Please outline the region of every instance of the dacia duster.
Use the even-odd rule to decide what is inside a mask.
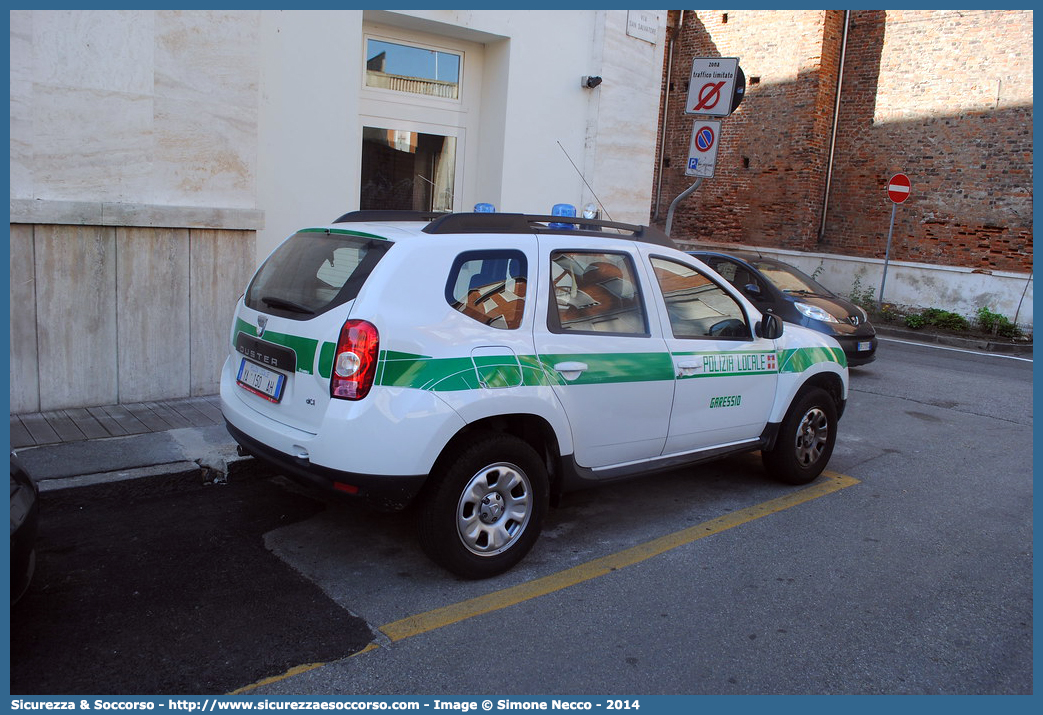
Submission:
[[[221,381],[222,414],[241,449],[274,465],[285,475],[392,509],[416,502],[421,546],[434,561],[464,578],[483,578],[509,570],[533,547],[552,497],[570,490],[711,460],[736,452],[760,450],[769,475],[799,485],[815,479],[829,460],[847,397],[848,375],[844,353],[832,338],[761,313],[730,284],[655,228],[583,218],[499,213],[426,214],[358,210],[324,226],[301,229],[282,243],[258,269],[237,307]]]

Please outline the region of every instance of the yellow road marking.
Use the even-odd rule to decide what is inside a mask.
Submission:
[[[405,618],[382,626],[378,630],[394,642],[435,630],[477,616],[503,609],[604,575],[641,562],[676,548],[772,514],[780,512],[859,483],[855,478],[827,471],[814,484],[798,491],[730,513],[644,543],[523,584]],[[232,691],[231,695],[243,694],[261,686],[277,682],[325,665],[320,662],[295,667],[280,676],[274,676]],[[378,649],[377,645],[372,643],[354,656]]]
[[[281,681],[293,676],[324,666],[326,663],[312,663],[293,667],[281,675],[265,678],[254,683],[237,689],[227,694],[231,695],[239,695],[250,691],[256,688]],[[359,653],[364,652],[370,649],[368,647]]]
[[[831,472],[823,472],[823,478],[807,488],[719,517],[638,545],[532,581],[482,596],[415,615],[385,625],[378,629],[393,642],[435,630],[474,617],[498,610],[575,585],[641,562],[670,550],[766,516],[785,510],[858,483],[857,479]]]

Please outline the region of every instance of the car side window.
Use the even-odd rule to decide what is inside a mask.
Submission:
[[[654,256],[651,261],[655,275],[665,300],[674,338],[725,338],[750,339],[751,333],[742,306],[720,286],[693,268],[675,261]]]
[[[753,275],[747,268],[728,260],[721,260],[714,262],[707,262],[711,267],[750,300],[755,301],[762,301],[766,299],[764,288],[760,280]]]
[[[525,255],[519,251],[507,250],[465,252],[457,257],[450,271],[445,292],[446,300],[455,310],[476,321],[494,328],[509,330],[520,327],[524,313],[527,284],[527,263]]]
[[[730,261],[721,260],[715,262],[710,259],[704,259],[714,270],[731,284],[735,285],[736,281],[736,271],[738,266]]]
[[[551,255],[551,286],[552,294],[549,319],[549,327],[552,332],[564,333],[571,332],[642,336],[648,335],[648,321],[635,276],[634,267],[629,255],[622,253],[575,251],[554,251]]]

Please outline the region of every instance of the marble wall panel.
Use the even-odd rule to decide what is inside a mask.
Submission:
[[[155,94],[166,98],[208,103],[217,102],[243,108],[256,108],[258,104],[259,71],[258,42],[260,15],[258,11],[161,11],[156,14]]]
[[[34,231],[38,351],[41,410],[114,404],[118,398],[116,364],[117,326],[116,316],[115,229],[110,227],[72,226],[36,226]]]
[[[153,100],[151,96],[91,89],[62,88],[36,84],[33,97],[33,172],[34,198],[73,201],[151,203],[150,180],[153,162]]]
[[[56,11],[34,11],[33,16],[33,53],[34,82],[55,87],[98,90],[112,92],[149,95],[153,94],[154,24],[154,11],[117,10],[111,11],[87,10],[60,10]]]
[[[258,45],[259,11],[13,11],[11,29],[11,156],[12,198],[240,208],[253,208],[257,203],[255,186],[260,68]]]
[[[179,205],[207,205],[234,208],[252,208],[256,202],[256,130],[257,112],[255,108],[236,107],[218,101],[156,97],[152,202],[160,204]]]
[[[237,301],[244,291],[254,269],[254,246],[256,233],[249,231],[191,230],[191,328],[190,332],[191,368],[191,395],[213,395],[219,391],[220,371],[229,351],[229,335]]]
[[[32,95],[32,56],[32,12],[23,10],[11,10],[10,15],[10,190],[10,198],[32,198]]]
[[[119,401],[125,403],[184,397],[189,391],[190,358],[189,353],[189,229],[179,229],[120,227],[116,231],[118,292],[116,298],[118,325],[118,349]]]
[[[215,394],[219,391],[220,370],[228,351],[228,336],[236,304],[254,270],[255,231],[12,224],[10,260],[10,404],[12,414]]]
[[[10,373],[10,413],[30,412],[39,411],[39,376],[36,325],[36,306],[33,239],[33,226],[12,224],[10,236]]]
[[[605,17],[606,24],[601,72],[606,80],[599,88],[593,118],[596,127],[593,145],[597,154],[592,163],[597,195],[614,219],[638,223],[647,223],[653,179],[666,29],[664,12],[649,11],[658,17],[657,43],[652,43],[626,34],[627,11],[607,11]]]
[[[214,205],[243,208],[256,206],[256,173],[259,70],[258,48],[259,11],[164,11],[156,14],[155,127],[154,201],[165,205]]]

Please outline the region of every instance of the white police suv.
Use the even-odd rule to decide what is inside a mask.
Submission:
[[[221,383],[222,408],[229,430],[243,450],[271,463],[288,476],[393,509],[417,500],[420,543],[431,559],[458,575],[477,579],[503,572],[521,560],[537,539],[550,499],[561,492],[670,468],[692,465],[735,452],[760,450],[768,473],[793,485],[817,478],[831,456],[849,385],[844,353],[832,338],[760,313],[728,283],[699,260],[674,248],[670,239],[654,228],[581,218],[498,213],[424,215],[411,212],[359,211],[343,215],[331,225],[302,229],[283,242],[260,267],[237,307]]]

